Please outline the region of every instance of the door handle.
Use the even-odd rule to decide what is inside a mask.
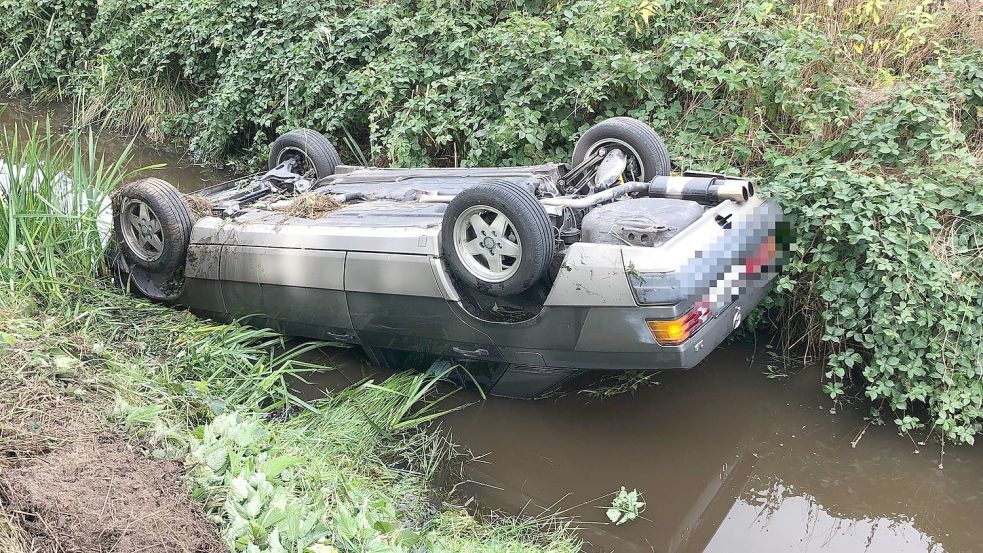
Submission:
[[[473,350],[466,350],[455,346],[451,349],[456,353],[468,357],[484,357],[489,355],[489,351],[486,349],[480,348]]]

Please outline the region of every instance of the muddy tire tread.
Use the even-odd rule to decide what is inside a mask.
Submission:
[[[161,179],[151,177],[128,183],[119,192],[119,198],[133,197],[146,201],[155,212],[164,232],[164,251],[158,259],[148,263],[130,254],[122,234],[119,208],[114,209],[114,227],[121,250],[129,263],[139,266],[150,272],[161,273],[170,273],[184,266],[193,223],[191,212],[182,195],[169,183]]]

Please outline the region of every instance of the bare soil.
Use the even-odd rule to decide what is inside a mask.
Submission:
[[[97,413],[110,408],[104,383],[95,375],[85,370],[84,360],[92,357],[94,349],[82,335],[58,336],[61,351],[72,351],[74,355],[52,354],[16,323],[18,317],[35,315],[30,306],[9,306],[13,314],[0,311],[0,317],[11,317],[16,339],[0,348],[0,553],[107,553],[112,552],[215,553],[228,551],[214,526],[191,499],[183,481],[182,464],[145,457],[139,444],[130,444],[123,433],[106,424]],[[118,343],[126,351],[140,346],[131,342]]]
[[[0,473],[0,503],[20,529],[23,546],[29,551],[102,552],[218,552],[226,550],[216,531],[199,507],[191,503],[181,480],[181,469],[176,463],[146,458],[113,432],[104,432],[90,439],[80,441]]]

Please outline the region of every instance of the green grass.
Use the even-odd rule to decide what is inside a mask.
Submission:
[[[146,136],[154,142],[165,142],[167,124],[179,114],[186,112],[190,99],[172,85],[159,84],[156,79],[130,77],[124,73],[108,72],[101,66],[89,79],[91,86],[77,95],[75,102],[81,125],[103,124],[121,132]]]
[[[7,162],[2,171],[10,185],[5,201],[0,203],[0,273],[8,291],[30,291],[51,299],[64,299],[64,292],[71,288],[78,289],[81,282],[72,277],[90,274],[102,264],[103,249],[97,222],[101,215],[105,217],[105,200],[116,185],[132,174],[127,168],[131,149],[126,147],[117,160],[108,161],[96,153],[96,140],[92,134],[65,140],[56,138],[48,122],[42,129],[37,125],[27,132],[5,129],[0,136],[0,158]]]
[[[4,252],[0,282],[0,319],[5,320],[0,335],[0,451],[29,457],[57,443],[59,437],[44,435],[45,421],[64,411],[64,404],[79,400],[142,444],[147,455],[185,461],[192,498],[203,505],[233,551],[382,551],[569,552],[581,549],[569,526],[555,521],[496,516],[478,518],[453,505],[453,498],[434,485],[434,479],[454,453],[454,447],[441,432],[427,432],[427,424],[447,412],[438,377],[400,373],[380,382],[366,381],[311,402],[300,399],[290,386],[311,370],[327,370],[304,361],[304,354],[323,345],[313,341],[290,347],[282,337],[268,330],[202,320],[188,313],[127,296],[97,274],[102,267],[102,246],[96,229],[98,201],[76,214],[61,211],[54,177],[62,170],[73,176],[72,198],[105,198],[129,176],[126,156],[111,163],[97,157],[94,137],[55,140],[47,128],[24,134],[8,133],[0,149],[0,157],[15,166],[27,165],[27,173],[13,175],[9,201],[0,206],[0,251]],[[0,545],[15,538],[0,520]]]

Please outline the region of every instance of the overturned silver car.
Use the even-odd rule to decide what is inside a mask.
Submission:
[[[293,335],[360,345],[379,366],[425,368],[437,358],[459,363],[471,378],[496,395],[530,398],[546,393],[580,371],[598,369],[681,369],[693,367],[735,329],[769,289],[783,256],[780,206],[757,195],[750,181],[718,174],[689,172],[671,177],[668,151],[657,133],[636,119],[612,118],[593,126],[577,141],[572,163],[522,167],[394,169],[345,166],[326,137],[307,129],[288,132],[272,144],[268,173],[206,188],[196,212],[173,186],[154,178],[127,184],[115,198],[114,219],[122,269],[132,288],[149,297],[181,304],[210,317],[240,318]]]

